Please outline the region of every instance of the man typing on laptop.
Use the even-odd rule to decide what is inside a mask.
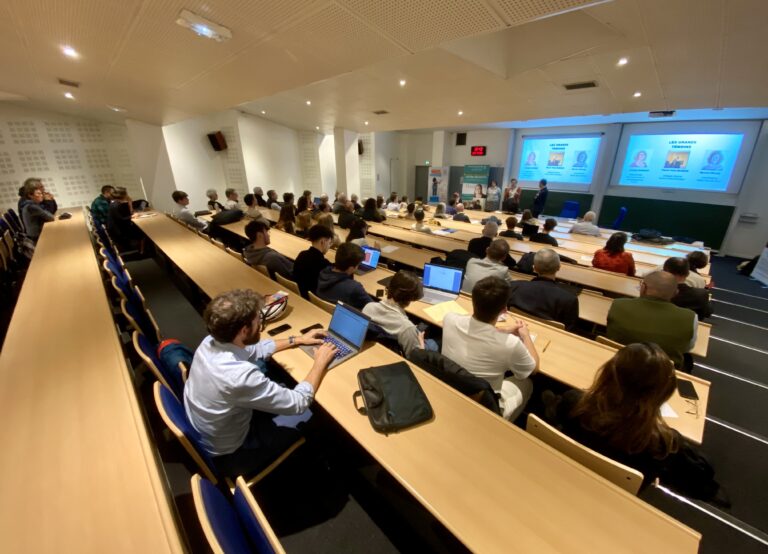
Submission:
[[[253,290],[233,290],[219,295],[210,302],[203,315],[209,334],[196,350],[184,392],[185,411],[193,426],[199,433],[218,470],[223,474],[231,477],[253,474],[270,463],[300,437],[300,432],[291,426],[275,425],[274,415],[298,416],[308,410],[329,364],[337,353],[334,344],[323,342],[325,331],[315,330],[297,337],[261,340],[263,297]],[[292,389],[283,386],[266,377],[261,362],[280,350],[303,345],[319,345],[313,352],[314,363],[307,377]]]

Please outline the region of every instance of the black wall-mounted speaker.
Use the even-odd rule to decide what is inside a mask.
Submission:
[[[364,153],[364,147],[363,142],[362,140],[358,140],[358,153],[361,157]]]
[[[227,143],[225,138],[221,131],[217,131],[212,133],[206,134],[209,140],[211,145],[215,151],[222,151],[227,149]]]
[[[456,146],[464,146],[466,145],[467,137],[467,133],[457,133],[456,136]]]

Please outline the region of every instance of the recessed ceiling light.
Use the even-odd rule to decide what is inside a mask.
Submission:
[[[637,91],[632,95],[636,98],[638,98],[642,96],[642,93],[639,91]]]
[[[318,126],[315,127],[319,132],[320,128],[319,126]]]
[[[619,59],[617,63],[618,66],[623,66],[627,64],[628,62],[628,58],[624,57],[623,57]]]
[[[266,111],[265,110],[261,110],[261,112],[259,112],[263,115],[266,115]]]
[[[182,10],[177,18],[176,23],[181,26],[189,29],[197,35],[201,37],[212,39],[218,42],[222,42],[231,39],[232,35],[230,30],[226,28],[191,12],[187,10]]]
[[[364,125],[368,126],[369,125],[369,121],[364,121]]]
[[[75,96],[70,92],[65,92],[64,95],[67,99],[74,100],[75,98]]]
[[[311,105],[311,100],[307,100],[306,103],[306,105],[309,105],[307,106]]]
[[[65,45],[61,47],[61,49],[62,53],[66,56],[73,59],[76,59],[80,57],[80,54],[72,47],[68,45]]]
[[[464,113],[463,111],[459,110],[457,113],[458,116],[462,116]]]
[[[125,108],[118,106],[110,105],[106,106],[111,110],[115,112],[125,112],[126,110]]]
[[[403,87],[407,84],[405,79],[401,79],[399,82],[400,87]]]

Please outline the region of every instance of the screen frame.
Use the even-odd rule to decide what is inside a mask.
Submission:
[[[358,348],[360,348],[365,341],[368,327],[370,323],[370,318],[358,310],[351,306],[340,301],[338,301],[334,309],[329,326],[329,331],[331,331],[348,343]],[[346,311],[363,320],[365,324],[361,340],[359,345],[333,328],[333,321],[337,310]]]
[[[446,289],[433,286],[428,286],[425,279],[423,282],[423,286],[431,289],[455,294],[460,292],[463,282],[464,274],[464,270],[457,268],[446,266],[434,264],[425,264],[423,270],[425,273],[427,267],[433,268],[437,268],[442,270],[447,269],[447,270],[456,271],[460,272],[460,276],[458,288],[458,291],[454,291],[450,289]]]

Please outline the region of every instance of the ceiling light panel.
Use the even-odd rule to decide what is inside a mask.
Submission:
[[[528,0],[524,1],[516,0],[494,0],[503,16],[510,25],[517,25],[538,19],[598,4],[604,3],[607,0]]]
[[[380,0],[372,2],[368,0],[340,0],[340,2],[395,40],[402,44],[413,53],[450,40],[501,29],[506,26],[482,0]]]

